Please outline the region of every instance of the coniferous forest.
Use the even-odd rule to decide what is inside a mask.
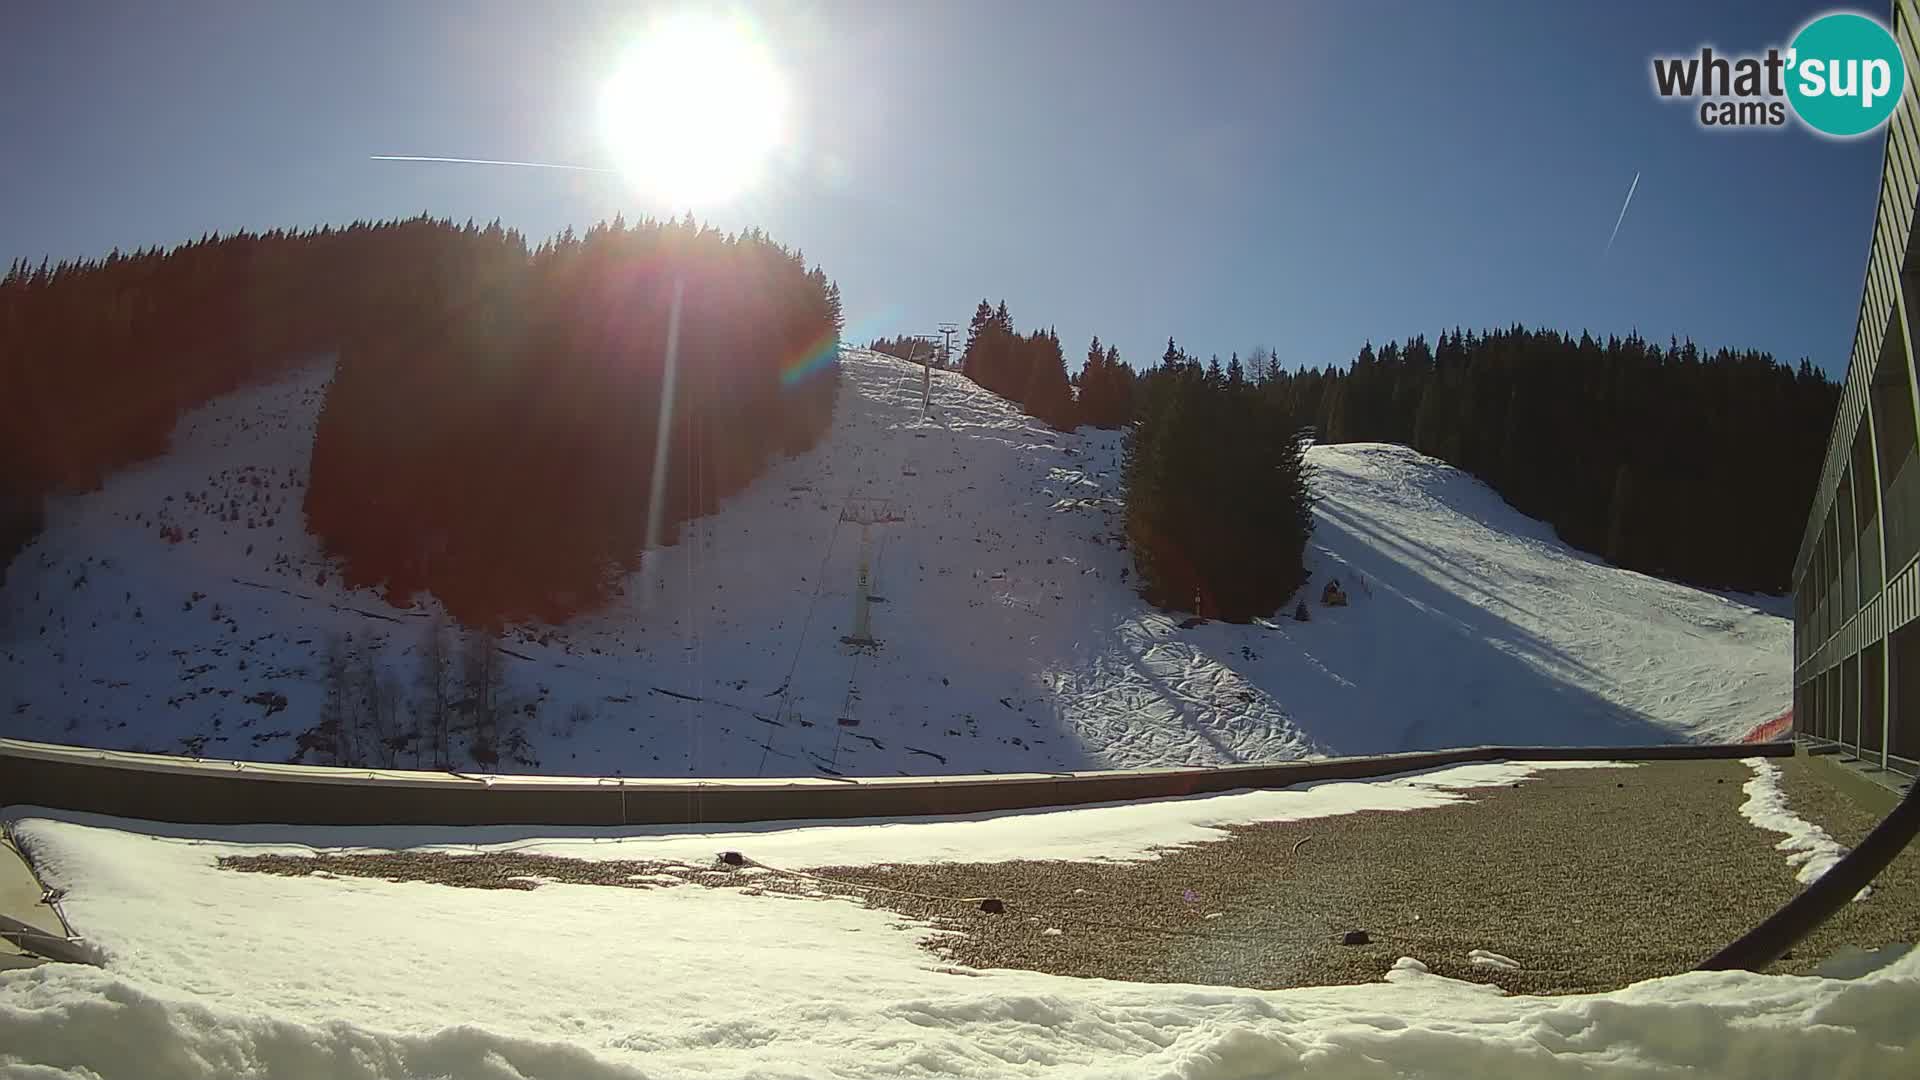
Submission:
[[[882,337],[872,339],[867,346],[868,350],[919,363],[929,363],[934,367],[945,367],[945,362],[941,354],[943,346],[938,340],[931,341],[909,335],[902,335],[894,338]]]
[[[1840,388],[1807,361],[1792,368],[1759,351],[1702,350],[1689,341],[1657,345],[1635,336],[1604,339],[1517,327],[1475,334],[1452,331],[1431,344],[1423,337],[1363,349],[1346,369],[1285,371],[1268,359],[1261,364],[1262,392],[1273,397],[1292,424],[1314,427],[1321,442],[1385,441],[1408,445],[1480,477],[1519,511],[1550,523],[1565,542],[1627,568],[1704,587],[1785,593],[1825,450]]]
[[[1389,442],[1411,446],[1483,479],[1518,510],[1552,525],[1565,542],[1623,567],[1705,587],[1776,593],[1786,591],[1840,388],[1807,360],[1792,368],[1759,351],[1706,350],[1676,339],[1664,347],[1636,336],[1596,338],[1518,327],[1364,346],[1350,365],[1291,369],[1270,348],[1203,367],[1171,341],[1159,367],[1139,376],[1094,337],[1068,402],[1058,401],[1054,373],[1059,344],[1052,331],[1017,335],[1004,301],[996,308],[982,300],[970,327],[964,373],[1056,427],[1142,425],[1129,447],[1130,527],[1149,596],[1175,609],[1211,605],[1221,612],[1260,612],[1270,590],[1267,565],[1230,554],[1241,541],[1235,525],[1178,521],[1202,511],[1188,496],[1221,479],[1219,498],[1232,502],[1266,490],[1291,501],[1291,465],[1280,481],[1250,467],[1244,452],[1213,458],[1194,449],[1177,466],[1161,464],[1159,435],[1190,413],[1208,414],[1218,448],[1263,441],[1237,425],[1268,427],[1276,434],[1306,433],[1322,443]],[[1170,564],[1152,551],[1157,540],[1189,527],[1220,539],[1212,579],[1201,573],[1199,557],[1183,553],[1180,574],[1162,578]],[[1265,522],[1272,555],[1296,551],[1294,528]],[[1166,500],[1152,494],[1162,474],[1188,477],[1188,492]],[[1275,521],[1311,521],[1290,509]],[[1262,470],[1272,463],[1241,445]],[[1261,597],[1251,609],[1232,598]],[[1190,386],[1174,374],[1200,375]],[[1245,398],[1255,405],[1220,405]]]
[[[1026,413],[1062,431],[1072,431],[1078,424],[1074,392],[1066,370],[1064,354],[1056,332],[1036,329],[1024,335],[1017,333],[1004,299],[996,310],[983,298],[970,322],[960,366],[963,374],[980,385],[1020,405]]]
[[[178,416],[216,395],[330,353],[339,359],[315,436],[305,507],[310,528],[355,584],[383,584],[396,604],[430,590],[465,622],[521,615],[565,616],[602,600],[619,570],[636,564],[656,504],[658,541],[672,542],[679,524],[746,484],[771,455],[809,448],[831,423],[841,311],[837,287],[757,230],[731,236],[687,221],[600,224],[578,238],[571,231],[531,251],[516,231],[420,218],[332,229],[209,237],[181,247],[36,268],[17,263],[0,284],[0,526],[0,564],[35,535],[46,495],[95,488],[110,471],[162,452]],[[651,469],[663,424],[668,462],[655,498]],[[664,360],[677,295],[677,364],[670,375]]]
[[[311,527],[356,583],[385,584],[397,602],[428,589],[466,619],[565,613],[595,604],[645,545],[673,285],[682,288],[679,374],[665,415],[669,469],[660,491],[659,541],[751,480],[769,455],[805,449],[825,433],[832,406],[831,362],[841,320],[838,293],[821,272],[755,230],[732,236],[685,221],[605,224],[529,248],[517,231],[421,218],[294,232],[242,233],[60,265],[13,263],[0,286],[0,562],[35,534],[46,495],[94,488],[110,471],[161,452],[179,414],[216,395],[328,353],[340,360],[317,436],[306,506]],[[1784,591],[1839,389],[1806,361],[1792,369],[1761,353],[1514,328],[1366,346],[1348,366],[1289,369],[1269,350],[1205,367],[1175,348],[1144,376],[1095,338],[1071,378],[1055,330],[1017,331],[1006,305],[980,301],[968,330],[961,371],[1056,429],[1150,423],[1144,449],[1195,412],[1209,412],[1220,448],[1311,428],[1319,442],[1402,442],[1480,477],[1521,511],[1551,523],[1567,542],[1627,567],[1701,586]],[[1184,576],[1146,584],[1171,605],[1211,604],[1224,613],[1267,591],[1264,567],[1206,579],[1195,564]],[[1219,458],[1221,475],[1265,486],[1235,452]],[[1194,404],[1223,386],[1247,408]],[[1223,481],[1228,502],[1260,488]],[[1179,394],[1174,372],[1201,377]]]
[[[320,418],[306,506],[311,530],[345,563],[350,584],[385,584],[397,603],[416,590],[430,590],[464,621],[528,614],[557,619],[602,602],[620,573],[635,566],[647,542],[656,449],[665,433],[656,541],[673,542],[678,523],[715,510],[721,499],[745,487],[773,455],[801,453],[823,437],[831,421],[840,315],[839,294],[823,273],[755,230],[736,236],[686,223],[616,222],[574,236],[570,232],[530,253],[506,239],[481,240],[461,258],[428,265],[404,303],[423,314],[407,331],[347,342]],[[677,366],[667,367],[669,337],[677,331]]]
[[[432,255],[427,238],[460,232],[445,224],[420,219],[309,230],[210,236],[167,250],[155,248],[37,267],[16,261],[0,281],[0,541],[0,569],[39,530],[44,496],[92,489],[116,469],[163,452],[179,414],[215,396],[337,348],[343,331],[377,335],[386,321],[405,316],[382,301],[419,261]]]
[[[1225,370],[1215,361],[1205,368],[1170,341],[1161,364],[1138,379],[1135,391],[1136,419],[1124,439],[1127,535],[1145,599],[1157,605],[1239,622],[1273,614],[1305,580],[1303,555],[1312,527],[1311,502],[1301,432],[1236,364]]]
[[[1144,597],[1157,605],[1240,622],[1271,613],[1304,581],[1303,554],[1312,524],[1299,426],[1247,376],[1239,363],[1205,368],[1170,341],[1161,366],[1137,376],[1114,348],[1091,339],[1080,373],[1069,380],[1058,336],[1052,329],[1018,334],[1004,300],[996,307],[982,299],[970,325],[960,370],[975,382],[1020,405],[1026,413],[1064,432],[1082,424],[1115,429],[1133,422],[1126,435],[1127,534]]]

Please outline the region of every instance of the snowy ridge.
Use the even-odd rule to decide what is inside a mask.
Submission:
[[[1124,577],[1118,432],[1054,433],[953,372],[933,374],[930,416],[921,418],[921,368],[887,356],[847,350],[832,437],[813,451],[783,462],[643,564],[613,608],[557,627],[519,626],[509,636],[511,691],[525,705],[530,761],[502,768],[628,775],[890,775],[1229,763],[1465,745],[1671,742],[1738,735],[1787,704],[1790,624],[1745,602],[1618,570],[1569,549],[1470,477],[1398,446],[1332,446],[1310,450],[1323,498],[1309,555],[1311,621],[1190,627],[1142,604]],[[388,668],[404,681],[432,607],[392,610],[374,590],[346,591],[304,530],[299,508],[313,421],[329,374],[323,366],[219,399],[183,419],[169,455],[118,473],[97,493],[55,501],[46,531],[11,566],[0,600],[0,734],[34,740],[285,761],[319,710],[319,653],[330,632],[383,640]],[[871,654],[848,649],[861,528],[840,518],[852,498],[901,520],[872,527],[872,625],[884,646]],[[1352,606],[1317,604],[1326,577],[1340,578]]]

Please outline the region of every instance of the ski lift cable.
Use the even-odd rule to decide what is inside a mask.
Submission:
[[[884,497],[873,497],[870,501],[878,503],[879,513],[866,516],[877,517],[882,523],[903,520],[894,513],[893,507],[900,494],[901,478],[912,450],[911,443],[900,439],[893,470],[883,481],[892,494]],[[858,673],[864,652],[856,651],[849,666],[847,692],[844,698],[840,716],[836,717],[834,748],[832,752],[830,768],[839,770],[838,757],[844,742],[846,726],[838,722],[852,715],[852,706],[858,692]],[[867,586],[870,589],[884,558],[888,535],[883,532],[875,548]]]
[[[792,683],[814,614],[824,590],[825,576],[837,538],[841,522],[837,513],[814,579],[814,589],[790,661],[789,668],[781,685],[779,706],[775,714],[776,721],[784,721],[788,711],[792,689]],[[756,776],[764,776],[764,769],[771,745],[778,733],[769,731]]]

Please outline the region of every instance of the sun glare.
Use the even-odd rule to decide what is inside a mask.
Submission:
[[[743,20],[684,14],[655,22],[624,59],[604,90],[601,127],[619,170],[645,193],[668,204],[670,212],[728,202],[756,184],[786,134],[787,90],[772,57],[752,25]]]

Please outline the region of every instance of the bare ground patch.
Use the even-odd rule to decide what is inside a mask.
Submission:
[[[294,874],[323,873],[482,888],[529,889],[546,882],[647,888],[686,883],[791,897],[856,899],[957,933],[929,936],[924,946],[952,964],[970,968],[1019,968],[1072,976],[1273,988],[1378,981],[1398,956],[1415,956],[1437,973],[1529,993],[1591,992],[1684,971],[1774,911],[1799,889],[1773,835],[1749,825],[1737,812],[1750,770],[1736,760],[1545,772],[1514,787],[1473,791],[1459,804],[1407,812],[1364,812],[1305,821],[1234,827],[1226,840],[1172,849],[1155,861],[1132,863],[1044,861],[808,868],[580,860],[509,852],[230,857],[220,860],[229,869]],[[1920,937],[1920,853],[1907,852],[1876,888],[1773,970],[1803,973],[1844,942],[1870,946]],[[1833,815],[1835,837],[1850,844],[1865,830],[1802,786],[1819,781],[1790,771],[1789,796],[1805,816]],[[1478,948],[1518,961],[1518,971],[1474,965],[1468,956]],[[1005,901],[999,913],[981,911],[982,896]],[[1342,944],[1352,930],[1365,930],[1367,944]]]

